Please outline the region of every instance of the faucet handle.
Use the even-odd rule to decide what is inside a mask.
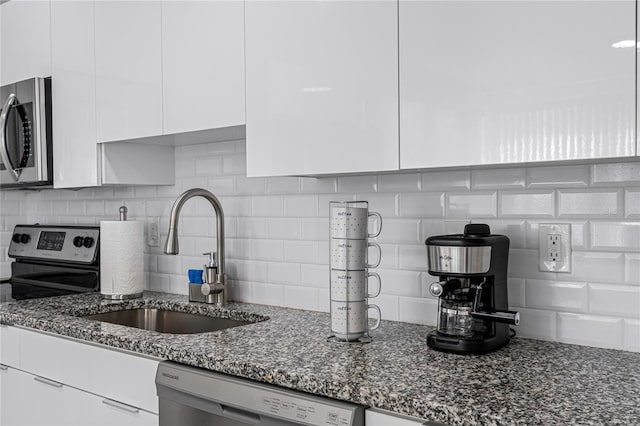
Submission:
[[[212,252],[206,252],[202,254],[205,256],[209,256],[209,262],[207,266],[211,268],[213,268],[217,267],[216,256],[216,252],[210,251]]]

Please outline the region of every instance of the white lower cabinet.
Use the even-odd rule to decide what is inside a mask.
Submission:
[[[18,345],[19,362],[14,362],[15,357],[3,357],[2,361],[11,361],[13,365],[0,364],[0,426],[33,425],[158,425],[158,403],[155,391],[155,376],[158,360],[106,348],[69,339],[14,327],[0,327],[0,337],[3,344],[3,352],[8,353],[5,344],[10,342]]]
[[[437,425],[439,424],[412,417],[404,416],[393,413],[375,409],[369,409],[365,411],[365,426],[397,426],[430,425]]]

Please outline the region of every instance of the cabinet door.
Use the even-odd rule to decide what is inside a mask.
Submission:
[[[3,2],[0,9],[0,86],[34,77],[47,77],[51,75],[50,16],[50,2],[46,0],[15,0],[8,2]]]
[[[398,169],[397,28],[397,1],[351,1],[329,2],[307,2],[247,1],[245,9],[246,65],[247,171],[249,176],[295,175],[392,170]]]
[[[94,1],[55,1],[51,3],[52,82],[52,88],[54,157],[54,187],[65,188],[98,185],[98,147],[96,141],[96,114],[94,20]]]
[[[118,1],[96,0],[95,5],[96,106],[97,142],[104,142],[162,135],[162,89],[161,66],[161,10],[160,1]]]
[[[115,426],[120,425],[125,426],[154,426],[158,425],[158,416],[154,414],[143,411],[136,407],[121,403],[104,397],[73,389],[74,393],[73,398],[66,401],[68,408],[72,414],[68,424],[82,426]]]
[[[169,134],[190,131],[217,128],[244,124],[244,6],[242,1],[170,1],[162,1],[162,62],[164,133]]]
[[[635,1],[544,1],[536,2],[502,1],[399,1],[401,168],[412,168],[614,157],[635,155],[635,26],[636,20]],[[626,40],[631,40],[630,47],[618,47]]]
[[[0,405],[0,424],[14,426],[27,425],[31,426],[38,425],[46,426],[63,425],[69,425],[70,409],[76,409],[66,402],[70,395],[71,389],[57,382],[41,377],[32,375],[9,367],[5,370],[0,371],[0,375],[2,379],[2,391]]]
[[[17,328],[1,324],[0,325],[0,364],[8,366],[19,367],[20,357],[20,333]]]

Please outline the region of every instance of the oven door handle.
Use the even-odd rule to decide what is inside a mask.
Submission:
[[[15,94],[11,93],[7,98],[3,106],[2,111],[0,114],[0,156],[5,167],[10,173],[14,180],[18,181],[22,170],[19,168],[15,168],[9,155],[8,146],[9,141],[6,135],[8,122],[7,121],[10,108],[15,104],[17,104],[17,97]]]

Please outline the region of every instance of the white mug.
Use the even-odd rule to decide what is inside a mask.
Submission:
[[[381,280],[379,275],[375,273],[367,272],[363,270],[331,270],[331,299],[337,301],[362,301],[368,298],[373,298],[379,296],[381,289]],[[377,278],[377,287],[376,291],[372,293],[368,293],[368,279],[372,276]]]
[[[380,308],[376,305],[368,304],[364,301],[352,302],[344,302],[331,300],[331,331],[337,339],[351,341],[356,340],[365,335],[369,331],[377,329],[380,325],[381,319],[381,313]],[[376,322],[372,328],[368,326],[368,309],[374,309],[377,313]]]
[[[380,264],[381,258],[381,247],[376,243],[370,243],[365,240],[341,239],[332,239],[330,244],[331,246],[331,252],[330,257],[332,269],[353,270],[363,270],[367,268],[375,268]],[[376,247],[378,250],[378,258],[376,262],[371,264],[367,263],[368,251],[368,247]]]
[[[380,214],[376,212],[368,212],[368,209],[363,207],[352,207],[332,206],[331,213],[330,233],[332,238],[364,239],[377,237],[380,233],[382,228],[382,218]],[[368,218],[372,216],[378,218],[378,228],[376,233],[368,233],[368,227],[369,223]]]

